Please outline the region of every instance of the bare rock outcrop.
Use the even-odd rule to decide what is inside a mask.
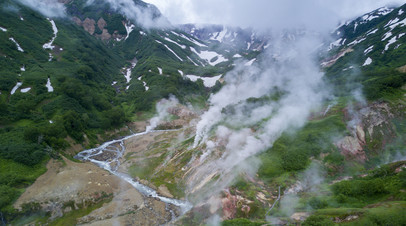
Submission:
[[[348,158],[354,158],[362,163],[368,158],[364,150],[367,145],[369,150],[380,150],[389,142],[395,138],[395,134],[394,129],[390,121],[395,117],[388,103],[382,102],[375,102],[354,112],[350,112],[346,110],[345,114],[348,121],[356,122],[354,127],[348,128],[352,133],[352,135],[346,136],[339,140],[335,144],[341,151],[342,154]]]

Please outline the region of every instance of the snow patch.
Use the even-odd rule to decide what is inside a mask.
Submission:
[[[227,28],[225,30],[223,26],[223,30],[219,33],[218,33],[217,37],[214,38],[214,40],[216,40],[220,42],[222,42],[224,38],[228,31]]]
[[[221,55],[215,52],[211,51],[200,51],[200,53],[196,51],[193,47],[190,47],[191,50],[202,59],[207,61],[210,65],[214,66],[222,62],[223,62],[227,61],[228,60]],[[214,58],[217,57],[217,59],[213,62],[211,62],[213,58]]]
[[[187,57],[189,60],[190,61],[196,66],[200,66],[194,62],[188,55]]]
[[[2,27],[0,27],[0,30],[4,32],[7,32],[7,29]]]
[[[160,75],[164,74],[163,73],[163,72],[162,68],[157,67],[158,70]]]
[[[148,35],[144,32],[142,31],[141,31],[139,31],[140,34],[144,36]]]
[[[17,82],[17,83],[12,89],[10,93],[12,96],[21,85],[22,87],[22,82]]]
[[[156,42],[163,45],[173,54],[181,61],[183,62],[183,59],[179,57],[176,53],[165,44],[157,40],[155,40]]]
[[[149,89],[149,87],[148,87],[146,82],[144,81],[142,81],[142,80],[142,76],[138,77],[138,79],[140,82],[141,80],[145,89],[145,91],[148,91]]]
[[[355,45],[360,43],[365,40],[366,40],[366,38],[362,38],[358,40],[355,40],[352,42],[346,45],[348,46]]]
[[[127,33],[126,37],[123,39],[125,40],[129,37],[130,33],[134,30],[135,26],[136,25],[130,24],[131,25],[125,24],[125,28]]]
[[[53,92],[54,90],[54,89],[51,84],[50,78],[48,78],[47,81],[46,85],[48,92]]]
[[[243,57],[239,54],[236,54],[232,57],[234,58],[238,58]]]
[[[400,26],[405,26],[406,24],[406,18],[401,21],[399,21],[399,18],[395,18],[395,19],[389,21],[384,27],[390,27],[390,30],[393,30],[395,27]]]
[[[132,70],[136,65],[136,63],[131,63],[131,67],[129,68],[123,68],[124,72],[123,73],[126,79],[126,83],[129,83],[131,80],[131,76]]]
[[[204,86],[209,88],[214,86],[219,79],[220,79],[222,75],[220,75],[212,77],[204,77],[193,75],[186,75],[186,77],[190,79],[192,82],[196,82],[198,79],[202,79],[203,81]]]
[[[354,26],[354,32],[355,32],[358,25],[358,23],[355,23]]]
[[[18,51],[23,52],[24,52],[24,51],[21,47],[12,36],[11,38],[10,36],[9,40],[10,40],[16,44]]]
[[[118,81],[113,81],[111,85],[113,86],[118,83],[116,82]]]
[[[391,32],[387,32],[386,34],[385,32],[383,39],[380,41],[383,41],[390,37],[391,35],[392,37],[392,33]]]
[[[366,34],[368,36],[377,32],[379,29],[374,29],[376,30],[371,31]]]
[[[391,45],[397,41],[397,37],[395,36],[389,40],[385,47],[384,51],[387,51],[388,50],[390,45]]]
[[[20,90],[21,92],[22,93],[26,93],[31,90],[31,87],[26,87],[28,88],[24,88]]]
[[[169,42],[173,43],[177,45],[183,49],[186,49],[186,46],[184,45],[182,45],[166,37],[164,39]]]
[[[371,64],[372,63],[372,59],[369,57],[368,57],[362,66],[366,66]]]
[[[365,55],[372,51],[374,46],[373,45],[371,46],[366,49],[365,48],[364,55]]]
[[[179,70],[178,71],[181,76],[185,75],[184,74],[183,71]]]
[[[330,44],[328,50],[329,51],[335,47],[341,46],[342,40],[344,39],[341,38],[331,43]]]
[[[196,45],[202,47],[207,47],[207,45],[202,44],[199,42],[186,36],[183,34],[179,34],[173,31],[170,32],[173,33],[173,34],[183,38],[184,39],[189,40],[187,41],[191,42]]]
[[[253,59],[249,61],[244,64],[246,66],[250,66],[255,62],[256,58]]]
[[[24,64],[20,69],[22,71],[26,71],[25,66]]]
[[[390,9],[387,7],[383,7],[378,9],[378,14],[383,16],[388,14],[392,12],[393,10],[394,9]]]
[[[404,12],[401,8],[398,12],[398,15],[402,15]]]
[[[45,49],[51,49],[51,50],[55,48],[56,47],[52,45],[57,36],[58,30],[54,21],[48,18],[47,17],[48,22],[49,20],[52,26],[53,32],[54,35],[50,41],[50,42],[44,44],[43,47]]]
[[[363,22],[361,23],[365,23],[372,20],[376,18],[379,18],[379,16],[375,15],[367,14],[362,17]]]

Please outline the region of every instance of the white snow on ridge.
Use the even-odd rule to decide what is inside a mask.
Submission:
[[[48,78],[46,85],[48,92],[53,92],[54,90],[54,89],[51,84],[50,78]]]
[[[237,54],[234,55],[233,58],[238,58],[243,57],[241,55],[237,53]]]
[[[365,23],[379,17],[379,16],[368,14],[367,14],[362,17],[363,23]]]
[[[398,12],[398,15],[402,15],[404,12],[401,8]]]
[[[22,82],[17,82],[17,83],[12,89],[10,93],[12,96],[21,85],[22,87]]]
[[[19,91],[22,93],[26,93],[31,90],[31,87],[26,87],[28,88],[24,88]]]
[[[215,52],[211,51],[200,51],[200,53],[196,51],[193,47],[190,47],[191,50],[202,59],[207,61],[210,65],[214,66],[222,62],[223,62],[227,61],[228,60],[221,55]],[[210,61],[214,58],[217,57],[217,58],[218,59],[213,62]]]
[[[10,36],[9,40],[10,40],[16,44],[18,51],[23,52],[24,52],[24,51],[21,47],[12,36],[11,38]]]
[[[393,10],[394,9],[390,9],[386,7],[383,7],[378,9],[378,14],[383,16],[388,14],[392,12]]]
[[[374,46],[373,45],[371,46],[366,49],[365,48],[364,55],[365,55],[372,51]]]
[[[49,20],[52,25],[53,33],[54,35],[50,41],[50,42],[44,44],[43,47],[45,49],[51,49],[51,50],[55,48],[56,47],[52,45],[57,36],[58,30],[54,21],[48,18],[46,19]]]
[[[125,24],[125,28],[127,33],[126,37],[123,39],[125,40],[129,37],[130,33],[134,30],[135,26],[136,25],[131,24],[129,25]]]
[[[184,74],[183,71],[179,70],[178,71],[181,76],[185,75]]]
[[[166,37],[164,39],[169,42],[173,43],[177,45],[183,49],[186,49],[186,46],[184,45],[182,45]]]
[[[7,29],[2,27],[0,27],[0,30],[4,32],[7,32]]]
[[[193,75],[187,75],[185,76],[191,80],[191,81],[195,82],[199,79],[202,79],[203,81],[204,86],[209,88],[214,86],[219,79],[220,79],[222,75],[220,73],[220,75],[212,77],[204,77]]]
[[[142,31],[141,31],[139,31],[140,34],[144,36],[148,35],[144,32]]]
[[[366,66],[371,64],[372,63],[372,59],[369,57],[368,57],[362,66]]]
[[[155,40],[156,42],[163,45],[173,54],[181,61],[183,62],[183,59],[179,57],[176,53],[165,44],[157,40]]]

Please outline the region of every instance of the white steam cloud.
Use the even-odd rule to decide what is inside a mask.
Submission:
[[[37,11],[47,17],[55,18],[58,17],[65,17],[66,15],[66,11],[64,4],[59,2],[56,0],[17,0],[21,3]]]
[[[319,185],[323,184],[324,178],[323,171],[318,163],[313,162],[307,169],[298,176],[299,178],[298,182],[292,187],[286,191],[285,191],[280,203],[280,211],[286,216],[290,216],[296,212],[296,208],[299,203],[299,199],[298,192],[307,192],[316,193],[319,189]]]
[[[273,45],[263,57],[263,62],[250,67],[240,66],[225,76],[226,85],[217,93],[210,97],[209,102],[211,106],[208,111],[203,114],[197,125],[194,147],[204,144],[203,156],[207,152],[211,153],[212,149],[223,150],[217,157],[212,153],[212,158],[205,156],[208,160],[194,171],[190,185],[192,189],[197,190],[204,187],[204,182],[208,182],[215,177],[218,181],[211,184],[204,193],[209,196],[219,192],[230,185],[238,174],[242,172],[254,175],[259,167],[258,161],[252,158],[259,153],[271,147],[274,142],[285,131],[290,128],[297,128],[303,126],[310,115],[311,111],[320,107],[324,99],[328,97],[328,89],[322,80],[323,75],[313,57],[313,51],[320,43],[314,35],[303,33],[297,33],[294,41],[281,38],[278,40],[273,38]],[[251,98],[262,98],[254,102]],[[274,37],[283,37],[281,34]]]
[[[156,105],[157,116],[154,117],[150,119],[150,125],[146,127],[146,131],[148,132],[154,129],[169,116],[168,109],[174,107],[179,104],[179,102],[177,98],[173,96],[170,96],[169,99],[163,99],[159,101]]]
[[[113,9],[119,12],[124,14],[127,18],[133,20],[138,24],[143,27],[147,29],[156,28],[165,28],[171,26],[168,20],[164,16],[157,14],[158,10],[154,5],[148,4],[144,7],[140,5],[135,4],[134,0],[103,0],[110,4]],[[93,4],[94,0],[88,0],[86,4]]]

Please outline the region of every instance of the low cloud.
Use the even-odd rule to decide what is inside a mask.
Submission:
[[[173,24],[196,23],[208,23],[241,26],[246,27],[251,26],[257,28],[278,28],[299,27],[315,30],[331,29],[341,20],[351,19],[352,18],[386,5],[396,5],[403,4],[404,0],[339,0],[309,0],[305,1],[289,0],[207,0],[203,1],[197,0],[145,0],[156,5]]]
[[[102,0],[109,4],[112,8],[117,11],[125,15],[129,19],[134,21],[141,26],[147,29],[156,28],[165,28],[171,26],[169,22],[165,17],[161,15],[159,11],[155,6],[150,4],[146,4],[145,7],[141,5],[143,2],[137,4],[132,0]],[[86,4],[93,4],[95,0],[88,0]]]
[[[67,16],[66,15],[65,7],[63,3],[61,3],[56,0],[17,0],[21,3],[44,15],[44,16],[52,18],[63,17]]]

